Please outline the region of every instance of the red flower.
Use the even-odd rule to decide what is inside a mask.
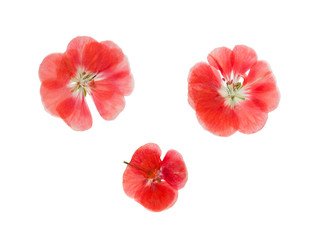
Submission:
[[[39,70],[39,75],[41,82],[41,94],[43,105],[48,112],[55,116],[61,117],[72,129],[81,131],[89,129],[92,125],[92,118],[85,99],[86,95],[91,95],[96,106],[101,116],[106,120],[113,120],[124,109],[125,103],[124,96],[128,95],[132,92],[134,83],[130,71],[128,62],[122,51],[117,45],[110,41],[98,42],[92,38],[88,37],[76,37],[69,43],[65,53],[56,53],[48,55],[41,64]]]
[[[164,210],[174,205],[178,196],[178,190],[185,186],[187,179],[187,170],[181,154],[174,150],[169,150],[161,162],[161,151],[158,145],[153,143],[149,143],[136,150],[130,162],[131,163],[124,162],[128,165],[123,175],[123,187],[126,194],[130,197],[135,199],[139,203],[149,210],[157,212]]]
[[[208,56],[208,60],[209,64],[201,62],[195,65],[190,71],[188,79],[188,89],[189,103],[196,112],[199,121],[205,129],[219,136],[229,136],[238,130],[243,133],[254,133],[262,129],[266,122],[268,117],[268,112],[273,111],[278,105],[280,97],[274,76],[268,64],[263,61],[257,61],[257,56],[254,50],[248,47],[241,45],[236,45],[233,50],[224,47],[218,48],[212,51]]]

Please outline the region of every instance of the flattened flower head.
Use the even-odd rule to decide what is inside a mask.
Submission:
[[[114,120],[124,108],[125,104],[124,97],[128,95],[132,92],[134,84],[127,59],[120,48],[111,41],[98,42],[92,38],[88,37],[75,37],[69,44],[65,53],[59,53],[48,55],[41,64],[39,70],[39,75],[41,82],[41,94],[43,105],[48,112],[55,116],[61,117],[72,129],[81,131],[89,129],[92,125],[92,118],[85,99],[86,95],[91,95],[96,106],[101,116],[106,120]]]
[[[276,108],[279,102],[280,96],[275,79],[269,66],[266,62],[257,60],[257,56],[254,50],[248,47],[241,45],[236,45],[233,50],[224,47],[218,48],[212,51],[208,56],[208,63],[198,63],[191,69],[188,79],[188,93],[190,105],[195,109],[198,120],[204,128],[213,133],[220,136],[229,136],[238,130],[243,133],[254,133],[262,129],[266,122],[268,117],[268,113]]]
[[[139,203],[149,210],[157,212],[162,211],[174,205],[178,196],[178,190],[184,187],[187,181],[187,169],[182,157],[177,151],[173,150],[168,151],[163,160],[161,160],[161,151],[157,144],[149,143],[136,150],[130,162],[123,162],[128,165],[123,175],[123,187],[126,194],[130,197],[135,199]]]

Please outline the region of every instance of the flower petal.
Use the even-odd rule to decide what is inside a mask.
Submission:
[[[162,176],[163,174],[163,179],[167,182],[173,187],[178,190],[179,189],[183,188],[187,181],[188,177],[187,169],[182,156],[180,153],[174,150],[169,150],[166,154],[162,162],[161,168]]]
[[[123,95],[117,92],[117,88],[116,90],[113,85],[112,85],[107,81],[96,81],[93,87],[91,87],[91,94],[94,102],[101,116],[106,120],[111,120],[115,119],[124,108],[125,106],[125,101]]]
[[[188,95],[190,104],[195,110],[199,121],[204,128],[213,133],[220,136],[228,136],[233,134],[238,128],[238,120],[236,115],[233,110],[229,107],[225,106],[224,102],[224,98],[221,96],[216,88],[219,85],[221,87],[220,81],[220,76],[216,74],[217,71],[206,64],[196,64],[191,71],[189,78]]]
[[[130,197],[134,198],[136,192],[140,190],[145,184],[147,180],[148,173],[159,170],[161,162],[160,155],[161,157],[161,151],[158,145],[153,143],[149,143],[142,146],[136,150],[132,157],[132,158],[123,175],[123,187],[126,194]]]
[[[235,111],[238,117],[239,121],[239,125],[238,130],[243,133],[248,134],[254,133],[262,129],[264,126],[267,120],[268,116],[267,112],[262,111],[260,107],[261,103],[257,100],[246,100],[235,106]]]
[[[130,95],[134,87],[134,81],[132,76],[130,72],[130,69],[128,61],[126,57],[124,59],[111,70],[107,69],[107,70],[100,73],[99,78],[103,79],[98,81],[106,85],[112,85],[116,90],[118,92],[125,96]]]
[[[47,56],[44,59],[40,65],[39,70],[39,77],[42,83],[45,82],[50,81],[57,80],[57,70],[62,60],[63,53],[55,53]]]
[[[85,47],[83,52],[82,63],[86,70],[91,72],[98,73],[102,72],[108,69],[111,69],[121,62],[123,61],[124,55],[120,48],[113,46],[117,46],[115,44],[110,42],[111,41],[107,41],[102,43],[94,42],[88,43]],[[107,42],[108,44],[105,43]]]
[[[136,192],[135,197],[134,199],[146,208],[152,211],[157,212],[162,211],[169,208],[174,205],[178,197],[178,192],[166,182],[156,183],[158,182],[154,183],[147,183],[141,188]]]
[[[210,65],[214,67],[219,70],[220,70],[221,74],[227,79],[230,79],[232,71],[232,50],[229,49],[225,47],[215,48],[208,56],[207,59]]]
[[[51,54],[46,57],[42,62],[39,68],[39,77],[41,81],[41,85],[40,92],[43,104],[46,110],[50,113],[55,116],[60,116],[56,110],[57,106],[63,101],[67,98],[71,97],[71,90],[66,86],[70,81],[71,77],[75,74],[75,69],[68,55],[62,54]]]
[[[73,129],[79,131],[83,131],[88,129],[91,128],[92,124],[92,117],[87,105],[85,98],[82,93],[78,93],[77,96],[74,96],[67,98],[58,105],[56,110],[61,118]]]
[[[233,69],[234,75],[240,74],[243,75],[257,62],[257,57],[256,53],[253,49],[243,45],[238,45],[234,47],[233,52]]]
[[[123,175],[123,187],[124,191],[129,197],[134,198],[135,195],[138,190],[139,192],[141,188],[143,188],[147,180],[147,177],[145,172],[140,170],[139,169],[132,166],[128,165]]]
[[[250,85],[259,82],[265,77],[270,74],[272,74],[272,72],[269,65],[264,61],[259,61],[255,63],[250,70],[250,71],[243,84],[246,85]]]
[[[200,97],[200,93],[201,89],[209,88],[214,89],[219,89],[221,85],[221,79],[220,75],[217,70],[213,68],[209,65],[206,63],[198,63],[192,68],[191,69],[188,78],[188,100],[191,106],[195,109],[195,102],[197,102],[197,97]]]
[[[196,109],[198,119],[201,125],[207,130],[211,132],[216,135],[225,137],[231,135],[237,131],[239,125],[238,118],[233,109],[229,107],[224,105],[224,99],[217,93],[209,93],[205,100],[203,99]]]
[[[63,87],[69,83],[70,77],[73,73],[74,69],[70,60],[66,55],[59,53],[54,53],[56,54],[51,54],[44,58],[44,59],[40,65],[39,70],[39,77],[43,86],[49,89],[59,88]]]
[[[93,42],[97,42],[97,41],[90,37],[84,36],[80,36],[71,40],[67,47],[67,52],[72,56],[72,60],[77,67],[81,66],[82,64],[82,57],[84,49],[86,45]]]
[[[45,87],[42,83],[40,90],[41,99],[45,109],[51,114],[55,116],[59,116],[59,114],[56,109],[57,109],[57,106],[67,98],[69,98],[71,95],[72,94],[70,89],[66,87],[58,88],[49,88]]]
[[[193,67],[191,69],[188,77],[188,81],[189,85],[193,86],[198,84],[203,85],[205,85],[211,87],[215,89],[219,89],[221,85],[221,79],[220,75],[217,70],[213,68],[209,65],[207,63],[201,62],[202,63],[198,63]]]
[[[67,47],[67,51],[70,50],[77,50],[81,55],[84,49],[87,44],[93,42],[97,42],[96,40],[90,37],[86,36],[79,36],[74,38],[69,42],[69,43]]]
[[[264,61],[258,61],[251,69],[247,77],[244,82],[244,85],[252,100],[257,99],[260,103],[260,107],[262,111],[268,112],[272,111],[277,108],[280,98],[280,94],[278,89],[276,85],[276,81],[274,76],[271,70],[269,65]]]
[[[151,143],[149,143],[144,145],[137,149],[133,155],[133,156],[130,163],[142,169],[147,172],[155,170],[157,170],[160,168],[161,158],[160,159],[161,154],[161,150],[157,144]]]

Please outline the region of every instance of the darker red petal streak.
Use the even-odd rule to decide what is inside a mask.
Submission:
[[[71,41],[68,45],[67,49],[67,53],[71,55],[72,56],[72,60],[77,67],[82,66],[83,52],[85,48],[86,45],[93,42],[97,42],[97,41],[90,37],[89,37],[83,36],[85,37],[77,37],[72,40]]]
[[[82,58],[83,65],[87,70],[91,72],[98,73],[104,71],[108,69],[112,70],[112,67],[114,67],[121,62],[124,58],[123,52],[118,48],[104,44],[96,42],[91,42],[85,46],[83,53],[83,60]]]
[[[74,130],[83,131],[88,129],[91,128],[92,124],[92,119],[91,114],[86,103],[84,96],[76,96],[78,97],[74,97],[68,98],[61,102],[57,107],[57,111],[62,119]]]
[[[158,145],[157,145],[153,143],[149,143],[141,147],[137,150],[136,151],[133,156],[130,163],[133,165],[138,167],[142,169],[146,172],[152,172],[157,170],[160,168],[161,160],[161,151]]]

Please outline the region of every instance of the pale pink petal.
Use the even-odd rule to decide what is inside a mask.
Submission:
[[[82,93],[78,93],[77,95],[72,95],[72,97],[70,97],[61,102],[57,107],[57,111],[60,117],[73,129],[79,131],[83,131],[88,129],[91,128],[92,124],[92,117],[87,105],[85,98]]]
[[[84,49],[86,45],[93,42],[97,42],[97,41],[90,37],[84,36],[80,36],[71,40],[67,47],[67,51],[66,52],[72,56],[72,60],[77,67],[82,66],[82,58]]]
[[[233,69],[234,75],[240,74],[243,75],[257,62],[257,57],[256,53],[253,49],[243,45],[238,45],[234,47],[233,52]]]
[[[46,111],[55,116],[59,116],[59,114],[56,109],[57,109],[57,106],[67,98],[70,98],[72,95],[71,89],[66,87],[58,88],[47,88],[42,85],[41,86],[40,91],[42,102]]]
[[[246,100],[235,106],[235,111],[238,117],[239,124],[238,131],[247,134],[255,133],[263,128],[267,120],[268,116],[267,112],[262,111],[260,107],[261,102],[260,104],[257,100]]]
[[[65,54],[55,53],[56,54],[51,54],[44,58],[44,59],[40,65],[39,70],[39,77],[43,86],[49,89],[54,89],[64,87],[69,83],[70,77],[74,74],[75,70],[70,60]]]
[[[228,136],[233,134],[238,128],[238,120],[236,115],[233,110],[229,107],[225,106],[224,102],[224,98],[220,95],[218,91],[217,86],[221,87],[221,81],[220,77],[218,73],[215,69],[204,63],[199,63],[192,68],[189,77],[188,94],[189,98],[189,102],[196,112],[198,120],[204,128],[213,133],[220,136]]]
[[[40,92],[42,101],[45,108],[48,112],[55,116],[59,116],[56,110],[57,106],[63,101],[67,98],[71,97],[71,89],[67,87],[71,77],[74,73],[75,69],[67,56],[63,54],[49,54],[43,61],[40,65],[39,70],[39,76],[41,81],[41,85]]]
[[[222,47],[214,49],[210,54],[209,54],[207,58],[210,65],[214,67],[219,70],[220,70],[221,74],[227,79],[230,79],[232,71],[232,50],[229,49],[225,47]]]
[[[260,108],[264,111],[268,112],[272,111],[277,108],[280,100],[280,94],[276,84],[263,84],[265,85],[256,86],[252,87],[250,92],[251,94],[251,99],[254,100],[258,100],[258,101],[263,103],[263,106]],[[268,76],[265,78],[273,78],[273,76]]]
[[[276,85],[276,81],[274,76],[271,70],[269,65],[264,61],[258,61],[251,69],[248,76],[244,82],[245,87],[250,99],[254,99],[258,100],[261,104],[260,105],[261,109],[266,112],[269,112],[273,110],[278,106],[280,98],[280,94],[278,89]]]
[[[229,136],[233,134],[238,128],[238,119],[232,108],[229,107],[224,104],[224,99],[217,90],[207,87],[194,87],[190,89],[189,94],[192,98],[197,117],[201,125],[206,129],[216,135],[223,136]]]
[[[218,136],[222,136],[225,137],[229,136],[233,134],[237,131],[239,124],[239,119],[232,108],[224,105],[224,100],[221,96],[215,95],[215,99],[213,94],[208,98],[207,98],[201,102],[201,106],[196,108],[197,117],[201,125],[207,130]],[[211,100],[214,103],[210,103]]]
[[[220,75],[217,70],[213,68],[209,65],[207,63],[201,62],[192,67],[189,73],[188,80],[188,82],[191,86],[200,85],[211,87],[215,89],[219,89],[221,85],[221,80],[222,82]]]
[[[39,70],[39,77],[41,81],[41,82],[56,81],[57,79],[57,73],[59,66],[61,63],[63,55],[62,53],[53,53],[55,54],[51,54],[44,58],[44,59],[40,65]]]
[[[136,168],[129,165],[128,165],[123,175],[123,187],[124,191],[129,197],[134,198],[135,195],[137,191],[141,191],[139,190],[144,187],[146,180],[147,182],[147,177],[146,173]]]
[[[251,68],[249,73],[247,77],[245,78],[244,85],[247,85],[259,82],[265,77],[268,75],[272,74],[272,70],[271,70],[269,65],[264,61],[257,61]]]
[[[114,120],[124,108],[125,107],[125,103],[124,96],[115,89],[113,85],[111,85],[107,82],[103,81],[96,81],[93,88],[92,86],[91,89],[91,94],[94,102],[101,116],[106,120]]]
[[[129,63],[126,57],[118,64],[116,65],[112,69],[108,69],[100,73],[99,74],[99,82],[104,84],[107,85],[112,85],[115,90],[125,96],[130,95],[134,87],[134,81],[130,71]]]
[[[197,102],[196,98],[200,97],[202,89],[214,89],[217,91],[221,86],[221,78],[219,72],[206,63],[199,63],[192,67],[189,73],[188,80],[188,100],[191,106],[192,106],[195,110],[196,106],[195,102]]]
[[[92,55],[92,59],[86,63],[86,67],[91,70],[96,70],[98,72],[98,78],[91,87],[91,95],[100,114],[105,120],[112,120],[116,118],[120,112],[124,109],[125,105],[124,95],[129,95],[132,91],[134,86],[134,82],[132,77],[127,59],[123,54],[121,50],[117,45],[110,41],[105,41],[98,44],[91,44],[86,49],[86,56],[89,56],[94,53],[99,55],[96,57]]]

